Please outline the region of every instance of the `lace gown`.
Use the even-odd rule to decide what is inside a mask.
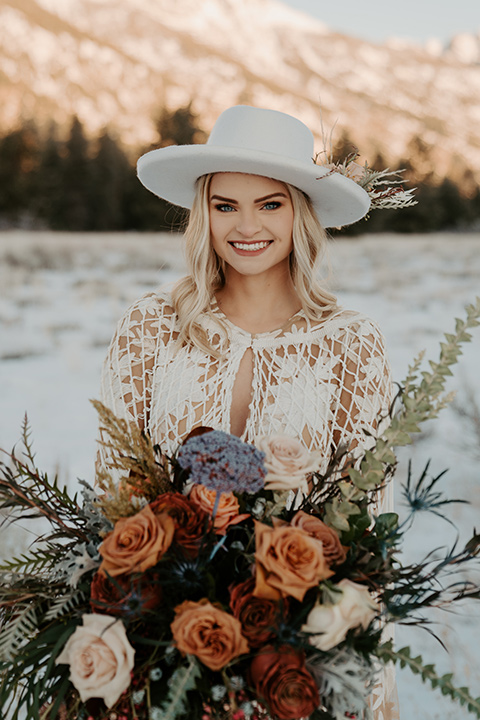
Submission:
[[[241,438],[252,443],[256,436],[282,433],[301,438],[306,448],[323,450],[325,470],[332,452],[342,443],[348,443],[354,455],[361,455],[369,435],[377,434],[377,418],[387,414],[391,400],[391,379],[382,336],[374,322],[359,313],[339,310],[325,320],[312,321],[300,310],[281,329],[253,335],[232,324],[215,303],[201,319],[211,344],[221,352],[219,359],[207,355],[195,347],[179,347],[177,322],[168,293],[147,294],[131,306],[120,322],[109,349],[102,375],[102,401],[120,416],[145,428],[166,453],[172,453],[195,426],[202,425],[230,432],[232,391],[242,357],[249,351],[253,368],[252,388],[246,423]],[[398,716],[393,672],[387,670],[373,691],[371,702],[375,720],[395,720]],[[379,511],[388,509],[391,505],[390,489],[386,489]]]

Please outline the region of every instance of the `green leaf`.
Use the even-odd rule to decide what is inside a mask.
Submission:
[[[424,664],[421,656],[412,657],[410,647],[404,647],[397,651],[394,650],[391,641],[380,646],[377,650],[378,657],[385,663],[389,661],[395,663],[399,663],[402,668],[408,667],[413,673],[420,676],[423,682],[429,682],[432,688],[439,688],[442,694],[449,697],[454,701],[459,702],[463,707],[465,704],[469,712],[480,718],[480,698],[474,698],[467,687],[455,687],[452,682],[453,678],[453,673],[447,673],[442,676],[438,675],[433,664]]]
[[[168,695],[166,701],[162,704],[161,709],[163,713],[162,720],[174,720],[177,716],[188,712],[187,696],[187,692],[196,688],[196,681],[201,675],[201,669],[197,660],[192,656],[188,656],[190,664],[186,667],[182,667],[175,671],[172,677]]]

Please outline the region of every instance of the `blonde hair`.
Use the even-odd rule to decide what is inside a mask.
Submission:
[[[178,341],[182,344],[192,344],[211,355],[218,357],[220,353],[212,347],[205,331],[199,322],[200,316],[205,313],[211,313],[211,301],[216,292],[224,286],[225,281],[224,262],[214,251],[210,240],[209,195],[212,173],[200,177],[197,181],[196,193],[185,234],[186,259],[189,274],[176,283],[172,291],[173,306],[179,320],[179,332]],[[319,268],[326,249],[327,235],[320,223],[308,196],[296,187],[284,183],[290,194],[294,212],[293,229],[293,250],[290,256],[290,270],[293,283],[305,313],[311,320],[317,320],[323,315],[329,314],[338,308],[336,298],[321,286],[318,279]]]

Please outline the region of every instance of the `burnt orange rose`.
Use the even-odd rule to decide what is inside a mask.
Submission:
[[[225,534],[229,525],[236,524],[249,517],[249,514],[239,514],[239,504],[237,499],[231,491],[230,493],[222,493],[218,505],[214,522],[214,529],[217,534]],[[209,515],[211,515],[215,506],[216,490],[211,490],[200,484],[195,484],[192,489],[189,495],[189,500],[197,507]]]
[[[138,572],[143,572],[150,567],[154,566],[168,549],[173,539],[175,528],[175,524],[172,518],[165,512],[155,515],[147,504],[140,512],[133,516],[121,519],[116,523],[113,531],[106,536],[99,549],[103,560],[98,572],[108,573],[111,577]]]
[[[173,518],[175,525],[174,542],[179,545],[192,557],[196,557],[198,553],[199,547],[206,528],[208,516],[202,509],[192,503],[190,500],[180,493],[166,493],[159,496],[150,506],[155,515],[165,511]]]
[[[302,602],[307,590],[318,585],[320,581],[326,579],[334,574],[329,568],[324,558],[322,542],[308,535],[304,530],[282,523],[272,528],[259,522],[255,522],[256,550],[255,554],[256,562],[256,579],[255,596],[273,599],[281,597],[291,596]]]
[[[175,608],[176,617],[171,625],[172,634],[177,647],[182,653],[194,655],[205,665],[211,669],[217,671],[225,667],[232,659],[249,652],[247,640],[243,637],[241,624],[236,618],[211,604],[206,598],[199,602],[185,601]]]
[[[261,647],[274,636],[274,632],[280,621],[286,618],[288,611],[288,598],[280,602],[254,596],[255,580],[251,578],[230,589],[230,606],[235,617],[242,623],[242,633],[246,638],[251,648]]]
[[[281,720],[291,720],[308,717],[320,704],[318,689],[314,679],[305,666],[304,656],[288,646],[283,646],[278,651],[271,647],[267,647],[253,659],[250,669],[250,681],[259,697],[265,701],[272,716]]]
[[[303,530],[313,537],[316,538],[322,542],[323,552],[327,564],[331,567],[342,564],[346,558],[345,548],[341,544],[339,537],[335,531],[318,518],[303,511],[298,511],[293,518],[291,522],[291,527],[297,527]]]

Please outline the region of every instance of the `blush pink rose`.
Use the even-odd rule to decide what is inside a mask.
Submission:
[[[83,626],[79,626],[67,642],[62,652],[56,660],[56,664],[66,664],[70,666],[70,680],[79,693],[82,703],[93,697],[103,699],[108,708],[114,705],[130,684],[135,652],[127,638],[125,628],[122,622],[107,615],[92,614],[83,616]]]
[[[258,448],[265,453],[264,464],[267,470],[265,481],[265,489],[282,491],[299,490],[306,482],[307,476],[319,469],[322,459],[321,453],[317,451],[309,452],[298,439],[282,434],[259,437],[255,443]]]

